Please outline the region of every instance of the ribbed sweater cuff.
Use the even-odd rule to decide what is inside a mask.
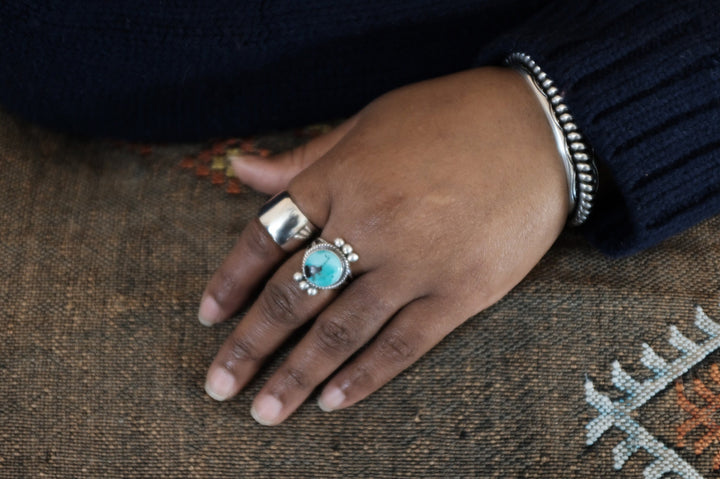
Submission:
[[[601,175],[601,194],[591,219],[584,228],[590,241],[607,254],[624,255],[646,248],[720,211],[720,30],[717,26],[720,1],[693,1],[689,2],[612,0],[603,2],[559,2],[550,4],[520,28],[500,39],[480,56],[479,64],[496,64],[511,51],[521,51],[530,54],[562,91],[577,123],[593,147],[605,175]]]

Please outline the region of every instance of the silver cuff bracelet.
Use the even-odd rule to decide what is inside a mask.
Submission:
[[[508,56],[505,61],[507,65],[524,73],[529,82],[536,88],[532,89],[537,93],[552,129],[559,152],[564,164],[568,181],[570,202],[571,206],[570,223],[575,226],[579,226],[586,221],[591,211],[598,186],[598,175],[592,150],[579,131],[558,88],[554,86],[553,82],[528,54],[517,52]]]

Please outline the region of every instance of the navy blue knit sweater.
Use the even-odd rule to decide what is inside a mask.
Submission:
[[[528,0],[371,0],[360,2],[345,0],[218,0],[211,2],[196,0],[1,0],[0,5],[0,103],[15,114],[51,127],[75,133],[155,140],[187,140],[254,133],[264,129],[289,127],[349,115],[382,93],[400,85],[481,65],[499,64],[504,56],[514,50],[529,52],[563,91],[574,116],[596,151],[614,193],[600,201],[586,229],[589,238],[608,254],[627,254],[645,248],[720,211],[720,0],[622,0],[547,2]]]

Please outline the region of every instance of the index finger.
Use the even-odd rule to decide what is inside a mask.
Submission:
[[[283,259],[306,242],[323,223],[328,213],[328,205],[324,195],[319,192],[320,188],[315,188],[314,194],[306,195],[304,200],[296,202],[291,190],[302,189],[302,182],[294,181],[286,191],[280,193],[269,200],[261,210],[260,215],[255,217],[243,231],[235,246],[212,277],[203,294],[198,315],[199,322],[207,326],[223,321],[233,315],[259,286],[276,268]]]
[[[215,273],[206,287],[201,300],[198,316],[199,321],[204,325],[209,326],[222,321],[230,317],[241,307],[263,279],[269,275],[287,254],[272,238],[256,216],[243,231],[232,250]]]

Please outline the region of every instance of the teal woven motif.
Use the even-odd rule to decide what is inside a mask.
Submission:
[[[599,415],[587,424],[587,444],[592,445],[607,431],[614,426],[626,433],[627,437],[613,448],[614,466],[619,471],[628,459],[638,450],[643,449],[656,459],[644,469],[645,479],[660,479],[664,474],[674,473],[686,479],[693,479],[703,477],[674,451],[666,446],[630,416],[631,412],[642,406],[673,382],[699,363],[711,353],[720,348],[720,324],[710,319],[701,308],[697,306],[695,326],[707,334],[708,339],[699,344],[684,336],[675,326],[671,326],[669,343],[681,352],[681,356],[669,363],[654,352],[648,344],[643,344],[642,364],[654,373],[654,377],[642,382],[635,380],[615,361],[612,366],[612,382],[615,387],[626,394],[622,399],[611,400],[608,396],[597,391],[590,379],[585,382],[586,401],[598,411]]]

